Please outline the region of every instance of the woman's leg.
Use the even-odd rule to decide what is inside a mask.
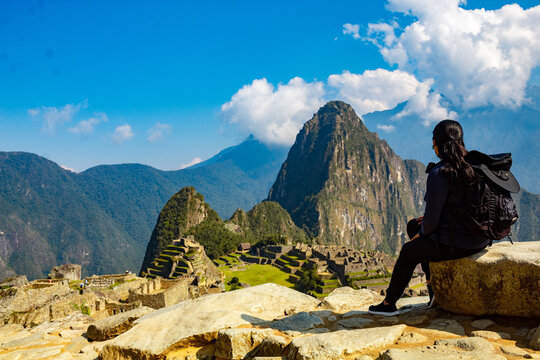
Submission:
[[[430,273],[429,262],[423,262],[425,263],[421,263],[421,267],[423,272],[424,272],[426,278],[426,282],[427,280],[429,283],[430,277]]]
[[[418,234],[421,228],[421,221],[415,218],[408,221],[407,226],[407,234],[409,238],[410,239],[411,239],[417,234]],[[433,293],[430,284],[430,275],[429,262],[423,262],[425,263],[421,263],[421,267],[423,272],[424,272],[426,279],[426,283],[428,290],[429,295],[431,300]]]
[[[484,249],[469,249],[455,248],[451,249],[448,245],[439,244],[425,236],[423,236],[403,245],[402,249],[395,265],[390,283],[385,300],[390,304],[395,304],[400,297],[407,286],[412,276],[415,267],[420,263],[425,263],[457,259],[470,256]]]
[[[399,256],[396,262],[386,296],[385,301],[391,304],[395,304],[399,298],[400,298],[412,277],[415,267],[420,263],[426,263],[430,261],[434,252],[436,251],[436,246],[435,242],[424,236],[423,236],[403,245]]]

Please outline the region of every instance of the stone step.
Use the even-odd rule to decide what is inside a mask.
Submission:
[[[172,255],[177,255],[181,253],[179,249],[173,249],[175,248],[171,249],[170,247],[167,247],[164,251],[163,249],[163,253],[174,254]]]

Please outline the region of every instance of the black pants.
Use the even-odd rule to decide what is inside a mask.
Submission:
[[[399,298],[400,298],[412,277],[415,267],[420,263],[426,275],[426,279],[430,280],[429,262],[433,262],[463,258],[475,254],[485,248],[473,249],[466,249],[454,247],[453,249],[446,245],[437,243],[425,236],[422,236],[403,245],[395,266],[393,272],[386,296],[385,301],[391,304],[395,304]],[[416,219],[412,219],[407,225],[407,231],[410,239],[419,232],[420,226]]]

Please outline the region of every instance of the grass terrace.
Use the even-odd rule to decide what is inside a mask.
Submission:
[[[288,281],[290,274],[286,273],[271,265],[266,265],[254,264],[248,265],[246,264],[245,270],[235,271],[225,268],[220,268],[225,275],[226,291],[231,287],[227,283],[234,277],[238,277],[240,282],[247,283],[253,286],[268,283],[274,283],[291,288],[293,288],[294,284]]]

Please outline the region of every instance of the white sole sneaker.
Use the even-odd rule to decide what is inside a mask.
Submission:
[[[395,316],[399,315],[399,311],[397,310],[393,312],[387,312],[371,311],[370,309],[369,313],[373,315],[384,316],[388,317]]]

